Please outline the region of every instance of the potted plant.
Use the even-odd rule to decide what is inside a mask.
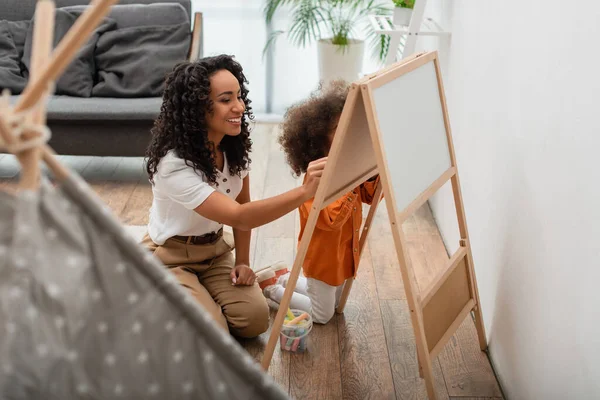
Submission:
[[[393,16],[393,24],[398,25],[409,26],[414,6],[415,0],[392,0],[395,6]]]
[[[327,82],[334,79],[344,79],[349,82],[355,81],[359,76],[362,69],[364,50],[364,40],[357,39],[357,34],[370,27],[367,16],[371,14],[390,14],[389,4],[381,0],[267,0],[264,10],[265,20],[269,23],[278,9],[286,5],[290,7],[291,21],[287,36],[293,45],[303,47],[316,40],[318,46],[319,68],[320,81]],[[374,53],[380,60],[384,60],[388,42],[386,36],[373,34],[372,30],[367,36],[374,45]],[[268,40],[264,50],[266,52],[279,36],[287,31],[279,30],[274,32]]]

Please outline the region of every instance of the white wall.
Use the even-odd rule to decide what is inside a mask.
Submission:
[[[268,71],[266,59],[261,55],[268,38],[263,14],[264,0],[192,0],[192,8],[194,12],[202,12],[204,24],[204,55],[209,56],[223,53],[235,55],[236,59],[241,63],[249,83],[250,92],[249,97],[252,101],[253,111],[258,114],[266,112],[267,100],[267,78],[272,79],[271,112],[282,115],[289,106],[306,98],[313,90],[317,89],[319,81],[318,68],[317,47],[315,43],[303,48],[292,46],[285,35],[281,36],[275,44],[272,76],[267,77]],[[273,30],[288,30],[290,26],[290,15],[285,7],[278,11],[273,22]],[[371,49],[366,45],[364,58],[363,73],[375,72],[381,65],[370,57]],[[359,32],[357,37],[361,39],[365,38],[365,32]]]
[[[600,56],[598,50],[600,39],[600,2],[593,0],[570,2],[555,0],[534,0],[519,2],[505,2],[474,0],[454,0],[441,5],[453,32],[445,66],[445,85],[480,294],[493,363],[507,397],[511,399],[600,399],[600,272],[600,101]],[[447,191],[438,195],[431,204],[451,251],[457,248],[458,236],[450,195]]]
[[[192,6],[193,12],[203,12],[204,56],[212,56],[225,53],[234,56],[244,69],[245,75],[249,82],[248,87],[250,91],[249,96],[251,100],[254,113],[265,113],[266,93],[265,87],[266,77],[265,72],[266,68],[261,54],[263,45],[266,41],[267,35],[262,14],[263,0],[192,0]]]

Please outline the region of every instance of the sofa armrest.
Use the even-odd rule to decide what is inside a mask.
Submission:
[[[189,61],[194,61],[203,56],[203,20],[201,11],[194,13],[194,22],[191,40],[189,55]]]

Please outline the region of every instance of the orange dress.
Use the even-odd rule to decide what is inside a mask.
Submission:
[[[356,276],[359,260],[359,239],[362,220],[362,203],[371,204],[379,179],[378,175],[375,180],[366,182],[361,185],[321,210],[303,265],[304,275],[308,278],[313,278],[334,286],[339,286],[348,278]],[[299,207],[301,227],[298,240],[302,237],[314,199],[310,199]]]

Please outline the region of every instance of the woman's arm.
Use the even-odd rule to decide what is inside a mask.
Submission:
[[[213,193],[199,206],[195,208],[196,212],[205,218],[222,223],[241,230],[249,230],[273,221],[292,211],[309,199],[314,197],[327,160],[326,157],[310,163],[306,173],[306,178],[304,184],[280,195],[265,199],[241,204],[218,192]]]
[[[239,228],[233,227],[233,231],[235,243],[236,265],[242,264],[250,267],[250,259],[249,261],[251,234],[251,230],[240,230]],[[249,175],[244,178],[242,190],[236,199],[239,204],[245,204],[250,202]]]
[[[255,280],[256,276],[250,267],[250,252],[251,230],[245,231],[237,228],[233,228],[233,232],[235,244],[235,265],[231,272],[231,277],[233,285],[253,285]],[[249,175],[246,175],[243,181],[242,189],[236,200],[238,203],[243,204],[250,202]]]

